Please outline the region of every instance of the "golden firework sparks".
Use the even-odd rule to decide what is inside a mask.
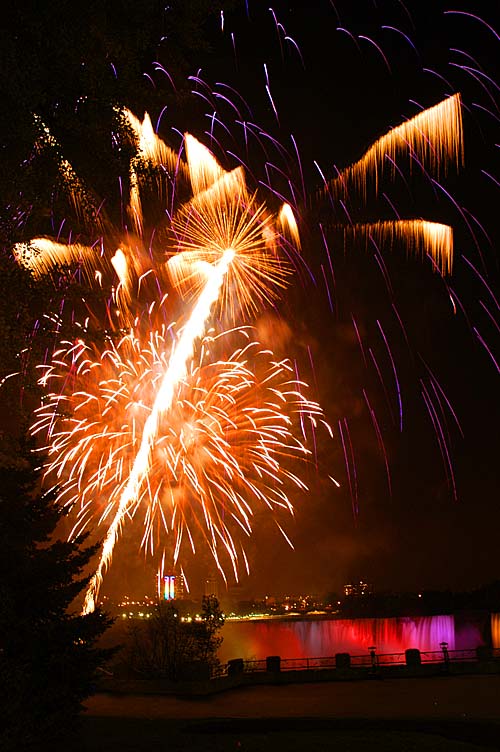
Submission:
[[[79,341],[58,352],[43,377],[49,399],[38,411],[33,433],[47,436],[48,476],[55,482],[62,482],[61,500],[77,512],[76,532],[83,531],[97,514],[99,525],[109,523],[100,564],[88,593],[85,609],[90,611],[125,516],[135,516],[140,509],[144,514],[144,545],[152,552],[161,536],[158,528],[175,535],[175,560],[185,539],[193,549],[202,535],[223,575],[225,558],[230,561],[236,578],[244,557],[241,539],[251,534],[253,513],[259,507],[292,512],[289,488],[308,489],[294,460],[307,460],[311,452],[302,433],[305,422],[309,438],[321,423],[329,430],[319,405],[307,397],[307,386],[297,381],[291,362],[278,361],[254,339],[254,331],[247,328],[205,337],[188,369],[171,378],[172,356],[169,331],[152,332],[146,345],[132,332],[100,354]],[[61,383],[66,384],[63,394],[58,388]],[[171,393],[164,394],[166,382]]]
[[[61,499],[78,510],[77,530],[83,529],[99,509],[99,523],[107,525],[100,561],[85,598],[84,612],[93,611],[100,585],[125,519],[144,509],[144,544],[152,551],[159,528],[175,535],[174,560],[178,560],[186,535],[192,548],[200,531],[223,575],[227,558],[237,578],[240,562],[247,560],[237,534],[249,535],[255,504],[292,511],[287,487],[307,489],[300,472],[288,468],[289,459],[308,458],[304,427],[308,420],[312,432],[322,422],[328,430],[320,406],[306,398],[307,386],[299,382],[287,360],[278,363],[253,340],[217,358],[213,344],[232,335],[207,336],[216,308],[233,321],[256,313],[263,304],[274,301],[286,285],[293,267],[280,250],[281,242],[299,247],[298,227],[290,205],[284,204],[276,218],[248,191],[242,167],[226,172],[202,144],[186,133],[186,163],[156,136],[146,115],[142,123],[128,112],[124,113],[138,141],[139,158],[131,167],[131,191],[127,213],[134,228],[116,243],[117,232],[105,232],[98,246],[66,245],[39,238],[28,247],[16,247],[16,256],[39,276],[62,263],[79,262],[90,280],[112,279],[117,318],[110,317],[112,330],[103,350],[82,341],[61,346],[40,381],[51,390],[47,404],[39,410],[32,432],[47,435],[48,476],[61,486]],[[389,132],[331,186],[337,191],[350,179],[365,189],[367,176],[373,172],[376,182],[387,154],[392,160],[404,147],[420,155],[438,170],[442,161],[461,158],[460,102],[457,95]],[[145,251],[140,159],[165,170],[173,187],[178,179],[189,178],[193,197],[173,213],[167,229],[168,244],[155,254]],[[416,248],[435,257],[444,272],[451,268],[451,231],[442,225],[415,220],[379,223],[350,230],[383,237],[410,239]],[[163,304],[173,285],[193,306],[185,325],[164,324]]]

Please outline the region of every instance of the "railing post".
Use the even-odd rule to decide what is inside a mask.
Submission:
[[[410,648],[405,650],[405,660],[407,667],[413,667],[421,666],[421,654],[419,649],[414,648]]]
[[[242,674],[244,671],[244,662],[242,658],[233,659],[228,661],[227,668],[227,672],[228,676],[233,676],[238,674]]]
[[[349,669],[351,666],[351,657],[349,653],[336,653],[335,656],[335,665],[336,669]]]
[[[280,656],[266,656],[266,671],[271,672],[281,672],[281,660]]]

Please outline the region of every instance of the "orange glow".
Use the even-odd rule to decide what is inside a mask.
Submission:
[[[406,220],[382,221],[351,226],[345,228],[345,234],[367,239],[371,236],[377,244],[387,242],[391,245],[395,242],[402,243],[408,252],[424,256],[429,254],[442,274],[451,274],[453,262],[453,232],[450,226],[418,219]]]
[[[492,646],[495,649],[500,649],[500,613],[491,613],[491,624]]]
[[[387,167],[390,158],[393,164],[400,153],[409,154],[411,161],[416,157],[437,174],[446,170],[447,162],[454,162],[458,168],[463,162],[463,136],[461,112],[461,99],[459,94],[454,94],[436,105],[423,111],[409,120],[394,128],[377,140],[357,162],[345,169],[337,179],[331,183],[335,191],[342,191],[346,181],[353,181],[366,196],[367,181],[373,175],[377,191],[380,177]]]
[[[273,353],[260,345],[253,328],[238,326],[280,297],[293,271],[290,255],[301,246],[297,222],[291,207],[285,203],[277,216],[248,189],[243,167],[226,172],[207,148],[185,133],[185,162],[155,134],[147,114],[142,122],[126,110],[124,114],[140,151],[131,166],[126,229],[120,232],[100,218],[95,227],[102,234],[94,245],[66,245],[42,238],[15,249],[17,258],[39,276],[62,264],[78,263],[90,282],[109,290],[104,341],[93,342],[83,324],[81,340],[60,343],[39,381],[49,391],[31,429],[48,453],[47,480],[60,488],[60,499],[77,515],[73,533],[83,531],[93,522],[103,529],[101,557],[85,598],[84,613],[92,611],[123,526],[139,514],[143,514],[143,546],[151,553],[160,550],[163,562],[170,538],[173,564],[180,562],[186,546],[193,551],[202,544],[208,548],[223,577],[248,569],[244,543],[252,531],[253,517],[259,508],[268,508],[280,533],[292,545],[281,523],[281,513],[293,513],[293,495],[307,491],[305,475],[316,429],[322,425],[332,436],[319,405],[308,398],[308,386],[301,382],[289,360],[277,361]],[[368,174],[374,173],[376,184],[387,154],[394,159],[405,147],[438,169],[448,159],[461,157],[460,100],[456,96],[417,116],[380,139],[333,187],[351,179],[365,187]],[[450,228],[418,219],[353,227],[349,232],[402,241],[410,250],[431,255],[443,272],[452,270],[452,237]],[[161,240],[156,247],[145,229],[146,189],[155,185],[162,208]],[[181,204],[170,205],[180,182],[191,195]],[[179,321],[170,318],[169,296],[176,297]]]

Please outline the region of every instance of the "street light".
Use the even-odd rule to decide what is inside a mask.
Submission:
[[[449,660],[448,643],[444,641],[439,644],[443,653],[443,659],[446,664],[448,664],[450,659]]]
[[[371,657],[371,662],[372,668],[375,668],[377,664],[376,647],[371,645],[368,649]]]

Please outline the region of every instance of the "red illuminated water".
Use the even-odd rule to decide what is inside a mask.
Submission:
[[[448,650],[463,649],[473,649],[486,643],[484,619],[464,619],[452,615],[432,616],[355,619],[344,620],[319,618],[273,619],[253,621],[227,621],[222,632],[224,640],[218,654],[222,662],[235,658],[263,660],[270,655],[279,655],[284,658],[321,657],[334,655],[339,652],[347,652],[353,655],[367,654],[369,647],[375,646],[378,654],[401,653],[408,648],[417,648],[423,651],[439,651],[441,642],[448,642]]]

